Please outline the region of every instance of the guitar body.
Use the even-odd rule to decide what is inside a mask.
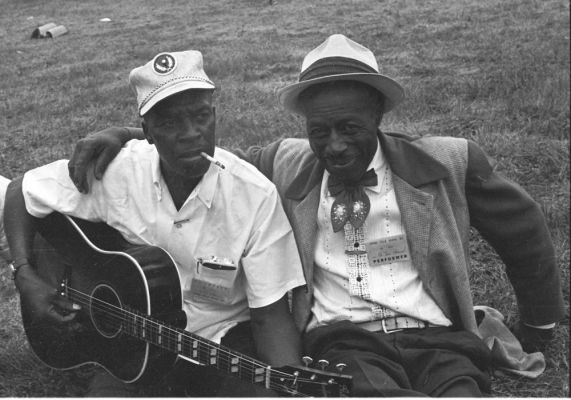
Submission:
[[[73,219],[58,213],[53,213],[46,218],[36,220],[40,235],[35,242],[35,256],[39,275],[54,285],[62,288],[62,293],[82,306],[73,321],[61,327],[38,320],[23,301],[22,306],[22,318],[28,340],[35,354],[49,366],[59,369],[69,369],[88,363],[95,363],[101,365],[116,377],[126,382],[130,382],[157,377],[169,370],[177,356],[128,334],[130,329],[137,329],[137,324],[131,325],[124,320],[113,317],[113,312],[109,313],[108,306],[125,310],[134,310],[153,319],[165,321],[178,328],[184,328],[186,320],[183,310],[179,276],[174,260],[160,247],[131,245],[116,231],[105,224]]]
[[[82,307],[70,323],[54,324],[40,319],[26,303],[25,299],[21,299],[22,319],[28,340],[35,354],[46,364],[56,369],[68,369],[91,363],[99,364],[123,382],[151,381],[161,377],[170,370],[177,357],[210,367],[255,385],[260,385],[283,394],[302,397],[313,396],[333,397],[350,395],[351,376],[308,368],[287,366],[276,368],[185,330],[186,316],[182,309],[182,295],[178,270],[170,255],[159,247],[131,245],[114,229],[102,223],[93,223],[68,217],[58,213],[53,213],[47,217],[36,221],[38,232],[34,246],[35,263],[39,275],[58,289],[59,293]]]

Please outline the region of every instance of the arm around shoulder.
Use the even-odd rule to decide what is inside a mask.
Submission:
[[[247,150],[235,149],[231,151],[244,160],[253,165],[270,180],[272,180],[273,174],[273,165],[276,154],[282,141],[281,139],[264,146],[250,146]]]
[[[94,165],[93,170],[96,179],[101,179],[110,162],[114,159],[121,149],[124,144],[133,139],[144,139],[144,135],[142,129],[138,128],[124,127],[111,127],[87,136],[79,140],[74,148],[68,165],[70,177],[79,191],[86,194],[89,190],[88,177],[90,164]]]

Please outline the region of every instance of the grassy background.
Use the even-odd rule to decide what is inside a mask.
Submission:
[[[383,71],[403,83],[409,98],[399,109],[387,115],[382,128],[420,135],[450,135],[471,138],[480,144],[498,162],[498,169],[524,186],[543,207],[556,247],[568,308],[569,294],[569,2],[561,0],[312,0],[277,0],[273,6],[266,0],[167,0],[162,2],[139,0],[0,0],[0,174],[12,178],[42,163],[69,156],[74,142],[85,134],[112,125],[139,126],[134,99],[127,86],[128,72],[161,51],[199,49],[204,52],[206,73],[217,83],[218,142],[223,146],[245,146],[265,143],[282,136],[304,136],[301,120],[281,112],[274,97],[275,89],[296,79],[303,55],[333,33],[343,33],[375,51]],[[0,268],[0,396],[82,396],[93,368],[88,367],[66,372],[53,371],[39,364],[28,349],[21,326],[17,297],[6,268]],[[547,371],[535,381],[501,376],[494,379],[494,396],[541,397],[569,397],[569,317],[557,329],[557,343],[547,354]],[[474,233],[472,243],[473,268],[472,275],[475,303],[493,306],[505,314],[508,324],[517,320],[517,309],[512,290],[496,254]],[[67,26],[70,34],[54,39],[29,39],[33,29],[50,21]],[[112,22],[99,21],[107,16]]]

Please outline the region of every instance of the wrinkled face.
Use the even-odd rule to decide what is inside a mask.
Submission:
[[[322,161],[330,174],[335,175],[345,182],[357,182],[365,172],[375,153],[378,145],[377,131],[382,115],[379,104],[368,88],[348,82],[337,82],[331,85],[322,85],[309,89],[301,94],[300,99],[306,122],[306,127],[310,145],[317,158]]]
[[[179,176],[183,179],[188,179],[200,177],[205,174],[211,164],[200,155],[201,151],[213,156],[215,144],[215,110],[212,104],[212,92],[205,90],[187,90],[169,97],[161,101],[151,108],[144,117],[143,130],[148,142],[155,145],[160,156],[162,173],[171,176]]]

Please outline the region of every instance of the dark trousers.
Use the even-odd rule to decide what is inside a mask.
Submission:
[[[465,331],[458,331],[445,327],[437,327],[422,329],[407,329],[396,333],[370,332],[360,328],[348,321],[343,321],[330,326],[317,328],[306,334],[304,339],[305,353],[310,355],[314,360],[327,359],[333,367],[338,363],[348,364],[342,373],[353,376],[352,396],[359,397],[416,397],[420,396],[465,397],[478,397],[490,390],[489,370],[491,359],[489,350],[482,340],[472,333]]]
[[[276,393],[261,386],[248,383],[209,367],[199,366],[184,360],[178,360],[173,370],[167,373],[164,378],[154,384],[138,383],[128,384],[121,381],[104,371],[99,372],[93,377],[86,396],[91,397],[181,397],[185,396],[198,397],[276,397]],[[241,353],[255,358],[256,352],[249,322],[244,322],[231,329],[222,340],[221,344]]]

